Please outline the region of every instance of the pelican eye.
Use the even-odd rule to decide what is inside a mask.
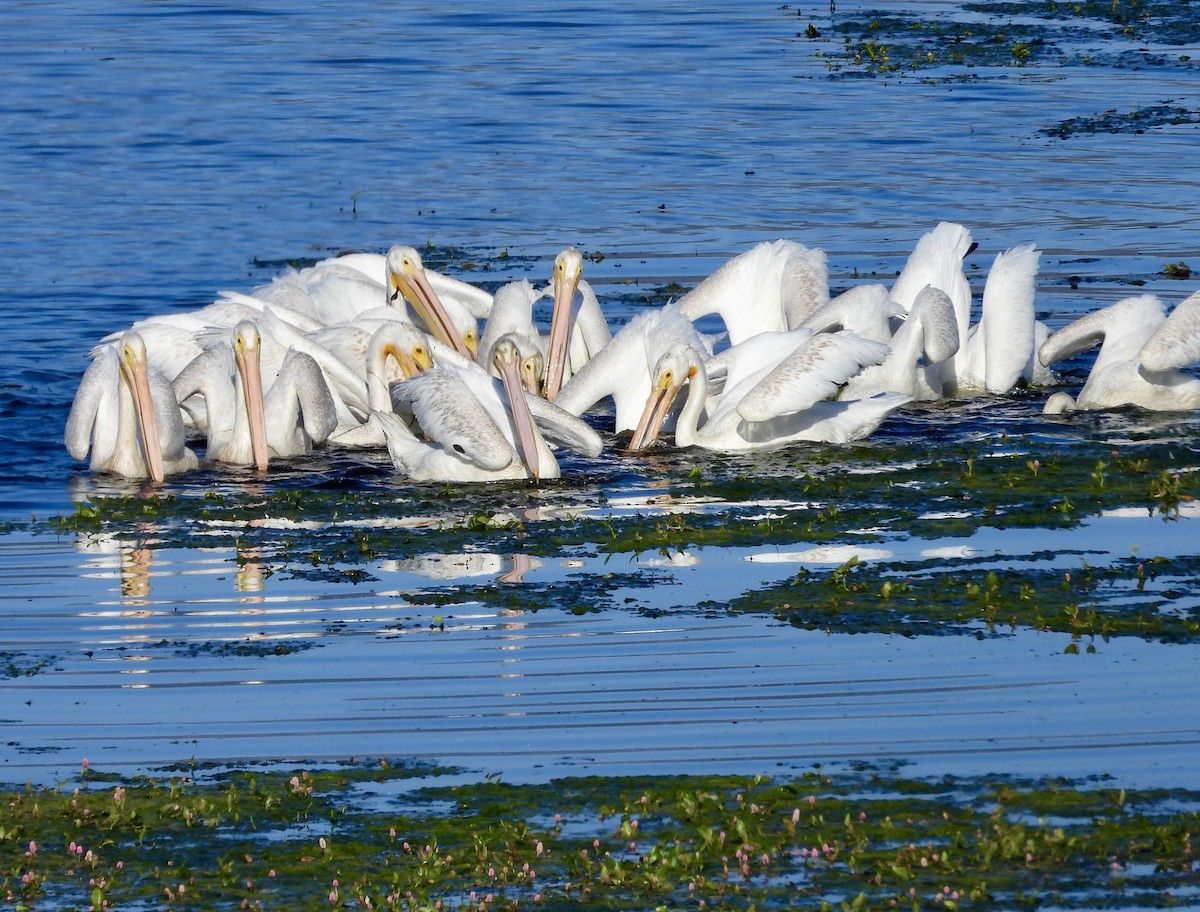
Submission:
[[[464,447],[460,444],[455,443],[451,447],[457,452],[465,455],[465,451]]]

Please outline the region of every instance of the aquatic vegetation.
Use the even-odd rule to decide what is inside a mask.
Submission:
[[[35,675],[53,663],[53,658],[40,657],[34,658],[6,651],[0,651],[0,679],[7,678],[27,677]]]
[[[723,606],[736,613],[768,613],[797,627],[849,633],[872,631],[912,635],[1002,635],[1019,627],[1069,635],[1065,651],[1078,653],[1081,643],[1089,653],[1113,636],[1135,636],[1163,642],[1200,642],[1200,609],[1172,607],[1174,587],[1190,584],[1200,570],[1200,560],[1126,560],[1109,567],[1089,567],[1084,555],[1074,571],[1044,565],[1045,555],[1036,555],[1009,569],[994,569],[990,557],[950,570],[891,564],[870,565],[853,559],[823,578],[806,568],[787,582],[742,596]],[[697,610],[712,610],[717,606],[702,602]]]
[[[1181,4],[1167,0],[1068,0],[1023,0],[1023,2],[976,2],[963,4],[963,9],[992,16],[1036,17],[1051,22],[1086,20],[1110,24],[1117,34],[1169,44],[1187,44],[1200,37],[1200,15],[1191,4]]]
[[[884,75],[943,67],[999,67],[1043,63],[1062,64],[1066,58],[1057,45],[1048,43],[1045,29],[1024,25],[1006,24],[999,29],[992,22],[974,23],[955,21],[925,22],[915,17],[889,15],[866,20],[836,22],[833,29],[844,38],[840,56],[829,55],[831,72],[847,68],[873,75]]]
[[[1120,112],[1111,109],[1098,115],[1076,117],[1041,129],[1041,134],[1063,138],[1068,138],[1075,135],[1101,132],[1112,133],[1139,133],[1157,127],[1200,123],[1200,110],[1193,110],[1176,105],[1161,104],[1147,107],[1128,112]]]
[[[260,657],[289,655],[315,648],[316,643],[291,641],[283,642],[258,640],[249,638],[233,641],[194,643],[169,643],[165,642],[159,645],[171,647],[177,655],[189,657],[204,654],[219,656]]]
[[[1103,782],[1027,781],[998,777],[921,781],[871,767],[834,772],[818,769],[794,778],[720,776],[559,779],[542,785],[511,785],[495,779],[469,784],[436,784],[440,770],[397,766],[383,761],[317,770],[186,771],[168,778],[117,779],[84,767],[78,779],[53,788],[7,789],[0,800],[0,891],[16,908],[118,908],[160,902],[183,906],[308,909],[558,908],[586,903],[589,908],[956,908],[1051,904],[1061,908],[1092,908],[1116,901],[1128,908],[1195,901],[1197,864],[1191,839],[1200,824],[1200,793],[1162,790],[1125,791]]]
[[[1078,50],[1096,47],[1098,41],[1120,38],[1169,44],[1190,44],[1200,35],[1200,16],[1191,4],[1126,0],[1113,2],[1058,2],[1054,0],[1030,0],[1026,2],[962,3],[963,17],[925,18],[889,10],[863,14],[860,18],[838,19],[835,11],[827,28],[829,49],[817,50],[831,75],[893,76],[918,71],[928,78],[936,68],[941,78],[962,78],[969,69],[977,79],[981,68],[1044,67],[1070,64],[1092,66],[1190,66],[1191,59],[1139,53],[1133,63],[1118,50]],[[813,24],[797,35],[812,43],[827,34]],[[1099,30],[1079,23],[1099,23],[1108,28]],[[842,46],[835,50],[838,36]]]
[[[36,528],[58,534],[108,533],[149,540],[155,547],[186,547],[221,544],[253,549],[268,565],[309,563],[314,566],[483,547],[554,556],[575,547],[618,553],[695,546],[729,546],[844,537],[851,530],[869,528],[923,538],[965,534],[981,527],[1068,526],[1108,508],[1136,506],[1169,519],[1192,494],[1192,478],[1178,472],[1195,455],[1189,443],[1136,445],[1122,449],[1103,444],[1074,447],[1001,436],[990,455],[969,444],[873,441],[851,447],[807,446],[745,458],[681,452],[644,469],[662,473],[656,485],[661,492],[636,509],[618,510],[588,482],[531,487],[515,484],[468,487],[363,485],[342,490],[332,487],[262,489],[249,496],[238,491],[214,492],[199,486],[143,496],[99,497],[79,505],[74,513],[42,522]]]
[[[1127,430],[1127,443],[1075,443],[1000,435],[985,444],[929,441],[919,422],[940,418],[913,412],[888,436],[847,447],[811,446],[735,458],[673,451],[647,464],[620,462],[609,471],[642,472],[654,494],[611,503],[603,478],[538,486],[511,484],[459,488],[369,482],[361,473],[343,489],[333,480],[314,488],[260,486],[254,494],[194,487],[140,497],[97,498],[38,526],[42,531],[81,536],[104,534],[135,542],[142,548],[227,548],[236,550],[259,574],[353,585],[379,583],[379,561],[419,561],[424,555],[488,553],[552,560],[743,549],[883,545],[905,540],[966,539],[984,529],[1073,529],[1106,512],[1133,509],[1158,522],[1174,522],[1195,498],[1195,445],[1184,432],[1140,442]],[[768,613],[799,627],[853,632],[994,635],[1016,627],[1063,632],[1090,648],[1112,635],[1182,642],[1200,639],[1196,611],[1172,608],[1166,591],[1194,586],[1192,561],[1098,557],[1086,550],[1068,555],[1020,554],[974,559],[875,562],[800,571],[793,579],[746,592],[730,601],[670,606],[670,571],[616,564],[602,573],[586,569],[553,584],[455,581],[403,593],[409,604],[451,606],[462,603],[575,613],[608,610]],[[630,599],[637,588],[656,593],[652,599]],[[1070,586],[1062,586],[1064,569],[1077,572]],[[636,475],[622,480],[633,491]]]

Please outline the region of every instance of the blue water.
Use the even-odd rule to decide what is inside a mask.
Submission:
[[[1200,265],[1200,192],[1195,123],[1055,139],[1039,132],[1065,119],[1164,104],[1196,105],[1196,47],[1152,47],[1105,30],[1072,39],[1071,53],[1118,56],[1126,63],[921,71],[885,78],[830,72],[842,50],[827,4],[620,2],[600,6],[537,2],[339,3],[9,2],[0,16],[0,368],[0,520],[65,511],[88,473],[61,448],[62,425],[89,348],[100,337],[148,314],[203,306],[224,289],[246,290],[278,273],[284,261],[405,243],[460,247],[491,263],[498,250],[513,253],[513,263],[464,276],[492,286],[511,277],[546,278],[552,255],[568,243],[605,256],[586,270],[604,298],[673,281],[687,286],[756,241],[786,236],[828,250],[834,285],[893,274],[918,237],[939,220],[963,221],[981,244],[971,266],[982,275],[998,250],[1032,240],[1045,251],[1037,306],[1052,326],[1135,291],[1155,291],[1174,304],[1197,286],[1162,274],[1165,262]],[[134,633],[110,641],[79,627],[100,602],[122,603],[118,570],[95,577],[71,545],[61,554],[19,543],[1,560],[22,598],[28,566],[55,583],[39,592],[63,613],[65,629],[42,631],[39,612],[6,614],[11,640],[55,656],[68,676],[83,649],[125,656]],[[1068,680],[1082,692],[1115,673],[1134,696],[1153,692],[1164,717],[1146,723],[1160,752],[1141,760],[1123,755],[1111,765],[1132,774],[1179,771],[1196,718],[1168,700],[1176,670],[1156,678],[1137,644],[1089,670],[1026,667],[1018,681]],[[87,725],[128,713],[129,689],[83,678],[60,691],[49,671],[18,683],[54,696],[55,714],[20,718],[65,754],[80,742],[79,694],[92,693]],[[243,747],[266,711],[247,697],[234,750],[219,738],[199,752],[214,757],[320,754],[323,711],[291,722],[292,742]],[[764,636],[772,642],[781,687],[807,658],[785,658],[815,638],[746,620],[721,649],[723,665],[746,668]],[[168,582],[181,604],[236,601],[228,588],[205,586],[194,556],[174,554]],[[1080,702],[1033,701],[1005,737],[1097,711],[1103,700],[1084,694]],[[644,739],[647,728],[590,728],[530,751],[536,766],[576,739],[603,754],[608,731]],[[391,662],[372,635],[332,642],[329,653],[365,669]],[[782,735],[768,718],[765,750],[743,749],[749,759],[800,754],[825,733]],[[1005,675],[1005,654],[956,654],[950,674]],[[661,763],[727,738],[702,728],[658,745]],[[845,753],[905,755],[904,721]],[[884,639],[878,646],[913,676],[931,661],[927,650]],[[126,763],[172,760],[173,729],[146,750],[116,751]],[[1013,711],[1012,704],[965,702],[937,710],[961,720]],[[170,660],[217,688],[228,677],[217,660]],[[860,644],[833,639],[834,680],[852,674]],[[636,641],[642,620],[606,617],[594,634]],[[550,629],[546,680],[571,657],[569,636]],[[487,752],[451,735],[422,749],[432,757]],[[313,697],[325,659],[301,658],[313,668],[283,684]],[[663,685],[683,695],[706,673],[699,657]],[[277,598],[340,599],[334,590],[313,593],[273,579]],[[347,701],[373,700],[366,671],[341,686]],[[953,2],[924,2],[906,8],[930,16],[964,16]],[[1014,647],[1044,662],[1062,650],[1033,638]],[[435,675],[447,673],[439,647],[418,657]],[[474,698],[490,720],[500,698],[486,689]],[[986,733],[972,730],[960,752],[985,751]],[[673,636],[659,633],[660,647],[624,654],[652,662]],[[499,749],[520,756],[519,735],[503,729]],[[835,15],[851,19],[870,7],[842,0]],[[710,636],[694,618],[675,642]],[[712,557],[681,573],[696,586]],[[627,302],[608,310],[615,323],[634,313]],[[819,41],[802,37],[809,22],[824,32]],[[1190,735],[1164,735],[1170,717]],[[483,633],[471,648],[499,648]],[[171,711],[161,699],[148,718]]]
[[[998,249],[1031,240],[1046,249],[1041,306],[1048,316],[1081,311],[1127,291],[1113,277],[1160,274],[1164,262],[1199,261],[1195,125],[1054,141],[1037,131],[1062,119],[1194,98],[1195,71],[1184,66],[996,69],[932,83],[924,72],[890,79],[830,77],[827,60],[842,49],[836,36],[814,42],[796,35],[810,22],[829,29],[825,5],[620,3],[603,6],[528,3],[405,4],[395,9],[368,3],[37,3],[9,3],[0,15],[0,164],[3,343],[0,349],[0,437],[9,469],[0,514],[17,515],[62,504],[57,482],[73,468],[55,439],[88,348],[99,336],[148,314],[203,305],[223,288],[246,289],[269,278],[281,260],[424,241],[548,258],[566,243],[608,255],[588,273],[597,282],[695,281],[726,257],[759,240],[787,236],[829,251],[836,279],[894,268],[920,234],[941,218],[965,222],[980,240],[982,269]],[[955,15],[953,3],[925,3],[914,10]],[[1096,48],[1139,55],[1107,35]],[[1072,293],[1064,280],[1074,272],[1090,280]],[[837,16],[851,18],[860,5],[842,3]]]

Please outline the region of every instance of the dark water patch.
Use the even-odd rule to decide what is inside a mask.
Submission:
[[[851,74],[882,76],[919,71],[927,78],[934,78],[938,68],[1019,67],[1030,65],[1062,65],[1067,58],[1060,46],[1053,43],[1046,27],[1005,23],[1002,27],[991,22],[927,21],[917,17],[888,15],[866,20],[841,21],[834,24],[833,31],[843,37],[844,46],[840,53],[828,52],[830,75],[837,75],[845,71]],[[948,79],[961,79],[963,74],[954,72]]]
[[[1026,0],[1027,2],[963,3],[963,9],[991,16],[1033,17],[1058,22],[1090,20],[1112,29],[1107,34],[1133,37],[1143,41],[1152,41],[1164,44],[1188,44],[1200,39],[1200,12],[1193,3],[1180,3],[1169,0],[1088,0],[1084,2],[1063,2],[1059,0]]]
[[[233,641],[197,642],[182,642],[170,643],[163,641],[159,646],[173,649],[176,655],[189,658],[205,655],[219,658],[224,657],[266,657],[285,656],[303,652],[318,647],[319,643],[308,641],[289,640],[285,641],[272,641],[248,639]]]
[[[0,651],[0,678],[7,678],[30,677],[38,674],[48,667],[53,667],[56,659],[52,656],[41,656],[35,657],[7,651]]]
[[[1142,69],[1153,68],[1187,69],[1198,64],[1187,54],[1156,53],[1126,42],[1153,42],[1178,45],[1192,44],[1200,32],[1200,15],[1189,4],[1028,2],[1024,3],[963,3],[957,14],[932,16],[920,13],[897,14],[893,11],[858,11],[855,18],[839,18],[835,10],[826,26],[811,24],[796,37],[829,46],[816,52],[832,77],[897,76],[919,72],[922,79],[952,81],[998,78],[986,71],[1051,69],[1069,66]],[[834,38],[841,38],[842,48],[836,48]]]
[[[1176,105],[1160,104],[1125,112],[1109,110],[1097,115],[1072,118],[1039,130],[1042,134],[1064,139],[1085,134],[1104,133],[1141,133],[1157,127],[1186,125],[1200,123],[1200,109],[1191,109]]]
[[[520,585],[453,586],[433,592],[405,591],[404,597],[411,605],[454,606],[469,603],[485,604],[492,610],[536,611],[554,609],[576,616],[599,611],[636,607],[640,600],[633,593],[646,589],[647,598],[660,602],[664,596],[662,588],[671,584],[673,578],[666,570],[642,570],[606,573],[584,572],[569,574],[565,581],[552,584],[524,582]]]

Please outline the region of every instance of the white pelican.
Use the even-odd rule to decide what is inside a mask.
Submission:
[[[846,442],[872,434],[889,412],[911,400],[907,395],[890,393],[859,400],[830,400],[840,385],[868,364],[880,362],[886,355],[886,346],[848,332],[812,334],[804,329],[787,333],[763,333],[729,350],[738,352],[736,363],[728,366],[724,388],[714,403],[708,395],[708,374],[704,360],[691,346],[676,347],[663,356],[655,367],[655,384],[629,448],[635,451],[651,446],[676,395],[687,385],[688,393],[675,425],[675,445],[682,447],[695,446],[727,452],[780,448],[797,441]],[[777,359],[783,336],[793,351],[781,360]],[[798,346],[795,340],[806,337]]]
[[[502,337],[493,349],[494,370],[499,378],[487,374],[478,363],[442,359],[439,363],[443,369],[454,372],[472,395],[488,410],[494,421],[508,436],[511,444],[517,446],[520,440],[510,431],[513,426],[512,412],[502,380],[515,347],[518,361],[518,375],[526,394],[525,401],[541,434],[549,444],[589,456],[599,456],[604,446],[598,433],[580,417],[541,396],[536,383],[531,382],[542,374],[541,354],[526,355],[521,347],[521,337]],[[399,412],[407,405],[404,383],[392,386],[393,401]]]
[[[930,285],[945,292],[955,304],[960,339],[965,338],[970,320],[971,290],[964,269],[964,259],[977,248],[969,231],[964,225],[948,222],[941,222],[919,238],[900,273],[894,281],[890,291],[891,299],[905,309],[909,309],[922,289]]]
[[[524,339],[526,346],[539,350],[545,358],[546,338],[537,328],[533,316],[533,306],[547,294],[549,288],[537,289],[527,278],[507,283],[499,288],[494,296],[491,311],[480,336],[478,354],[480,364],[491,365],[494,345],[503,336],[507,335]]]
[[[764,242],[731,259],[678,300],[680,313],[694,321],[708,314],[718,314],[724,322],[732,346],[762,332],[795,329],[811,314],[829,301],[828,268],[825,252],[788,240],[778,240],[774,242]]]
[[[448,307],[464,310],[477,320],[487,319],[491,311],[493,296],[482,288],[422,266],[425,276],[440,301]],[[368,253],[353,253],[331,258],[317,263],[336,263],[358,269],[371,278],[386,285],[388,281],[387,255]],[[406,248],[414,253],[416,248]]]
[[[326,325],[352,320],[375,309],[407,301],[421,322],[431,334],[466,357],[474,357],[478,329],[475,317],[463,306],[448,307],[434,289],[416,248],[396,244],[384,255],[362,254],[347,262],[342,258],[326,259],[305,269],[276,278],[272,284],[255,290],[254,294],[271,303],[312,315]],[[365,264],[379,262],[380,269]]]
[[[552,275],[553,305],[550,331],[545,343],[545,375],[543,393],[546,399],[554,401],[564,382],[607,345],[612,336],[591,286],[582,278],[583,258],[575,247],[567,247],[555,257]],[[577,291],[581,297],[580,305],[574,305]]]
[[[334,446],[360,448],[387,445],[383,430],[373,413],[394,411],[390,385],[413,377],[433,366],[435,355],[441,364],[458,357],[448,347],[440,346],[408,320],[381,320],[372,331],[350,324],[340,324],[312,333],[311,341],[321,346],[362,373],[368,392],[368,411],[364,421],[356,425],[340,423],[327,442]],[[469,363],[463,358],[458,363]]]
[[[989,271],[984,288],[979,321],[972,326],[972,292],[964,270],[964,258],[977,248],[968,229],[958,223],[942,222],[919,239],[890,292],[892,301],[909,310],[922,290],[929,285],[946,293],[952,303],[959,347],[952,357],[940,362],[938,370],[929,374],[929,380],[940,379],[941,395],[957,396],[1007,393],[1022,380],[1035,384],[1053,381],[1050,374],[1039,370],[1034,354],[1037,343],[1049,332],[1036,320],[1034,301],[1040,254],[1033,244],[1020,245],[997,255]]]
[[[862,337],[888,344],[905,315],[906,309],[891,300],[887,287],[880,284],[868,284],[851,287],[815,310],[795,328],[806,328],[816,332],[830,332],[842,329],[850,330]]]
[[[559,464],[534,422],[520,375],[520,354],[512,340],[502,339],[496,344],[493,357],[499,367],[503,393],[496,391],[494,381],[480,370],[474,373],[486,382],[478,385],[468,378],[472,369],[433,368],[395,386],[396,399],[410,406],[422,432],[432,440],[431,444],[419,439],[395,413],[380,411],[372,413],[384,430],[389,452],[396,467],[418,481],[482,481],[559,477]]]
[[[1200,291],[1179,303],[1169,317],[1159,297],[1149,294],[1127,298],[1077,319],[1051,335],[1038,351],[1039,361],[1048,366],[1100,344],[1100,348],[1084,384],[1074,401],[1066,392],[1052,394],[1043,410],[1051,414],[1072,410],[1097,410],[1133,405],[1152,410],[1190,410],[1200,408],[1200,380],[1179,369],[1200,360]]]
[[[661,356],[675,346],[689,345],[706,357],[711,356],[712,345],[680,311],[676,302],[658,309],[640,313],[618,330],[611,340],[563,386],[554,403],[574,415],[582,415],[603,399],[611,397],[615,407],[614,432],[632,431],[636,426],[652,387],[651,371]]]
[[[942,375],[953,395],[988,393],[1000,395],[1010,392],[1026,374],[1033,356],[1037,321],[1034,306],[1036,277],[1038,273],[1040,253],[1033,244],[1025,244],[997,254],[987,276],[983,293],[979,320],[970,330],[958,352],[945,364],[953,367],[953,376]]]
[[[174,381],[175,395],[182,404],[194,395],[204,397],[208,419],[206,460],[236,465],[252,465],[265,472],[270,456],[287,457],[310,453],[314,443],[322,443],[337,426],[334,401],[321,369],[309,355],[288,348],[271,382],[265,382],[261,340],[257,325],[250,321],[240,321],[226,344],[214,344],[189,364]]]
[[[197,465],[196,455],[186,447],[184,422],[169,382],[160,372],[149,369],[144,341],[138,332],[127,329],[116,343],[100,346],[93,353],[93,360],[82,377],[67,419],[64,440],[68,452],[81,462],[91,454],[90,466],[93,471],[106,472],[133,479],[149,478],[160,483],[166,475],[189,470]]]
[[[928,284],[917,294],[905,319],[888,342],[889,353],[881,363],[867,366],[859,373],[848,380],[841,396],[847,399],[866,399],[880,393],[893,392],[905,394],[920,400],[934,400],[942,398],[943,386],[939,373],[940,366],[958,350],[959,341],[953,303],[945,292]]]
[[[565,382],[611,341],[612,335],[595,294],[589,283],[581,278],[582,256],[573,248],[567,248],[556,257],[552,284],[540,290],[527,280],[514,281],[503,286],[495,293],[492,310],[479,341],[479,359],[482,364],[491,364],[491,353],[496,341],[503,336],[511,336],[517,343],[524,358],[529,359],[538,351],[545,365],[550,359],[555,332],[566,335],[565,351],[560,348],[557,362],[560,372],[557,382],[549,377],[548,370],[539,376],[538,390],[544,392],[548,399],[554,399]],[[534,320],[533,306],[550,292],[555,294],[550,332],[542,333]],[[577,293],[579,304],[573,304]]]

